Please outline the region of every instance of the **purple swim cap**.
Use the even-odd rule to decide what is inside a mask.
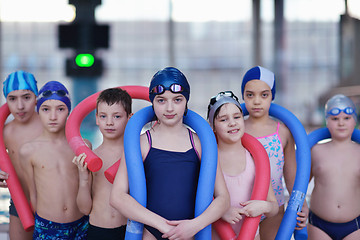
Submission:
[[[71,108],[71,102],[68,90],[66,88],[64,85],[57,81],[49,81],[40,89],[39,94],[37,100],[37,111],[38,113],[41,106],[45,101],[50,100],[57,100],[62,101],[67,107],[70,114]]]
[[[242,97],[244,100],[244,94],[245,86],[249,81],[254,80],[260,80],[264,82],[271,88],[272,96],[272,100],[274,100],[276,91],[275,88],[275,77],[274,73],[269,70],[265,68],[260,66],[256,66],[247,71],[243,78],[242,84],[241,87]]]

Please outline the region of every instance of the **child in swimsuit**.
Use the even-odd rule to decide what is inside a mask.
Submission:
[[[183,123],[183,117],[187,110],[187,105],[190,94],[190,87],[186,78],[177,68],[167,67],[157,72],[153,77],[150,84],[149,95],[158,122],[148,131],[140,136],[141,153],[144,163],[147,191],[147,209],[141,205],[129,195],[129,191],[126,167],[126,162],[123,157],[113,185],[111,197],[111,204],[129,219],[145,224],[144,239],[191,239],[196,233],[222,216],[229,206],[229,197],[223,177],[219,168],[217,170],[214,195],[214,199],[207,209],[199,216],[194,219],[195,198],[200,166],[201,146],[198,136],[187,128]]]
[[[360,239],[360,170],[360,145],[352,141],[351,137],[356,125],[357,119],[355,104],[347,97],[343,95],[335,95],[326,102],[325,109],[326,125],[330,132],[331,136],[331,140],[325,143],[316,144],[311,151],[312,166],[311,167],[311,178],[314,177],[314,188],[311,195],[308,231],[309,240],[328,239],[338,240],[343,239]]]
[[[123,144],[125,127],[128,120],[132,115],[131,110],[132,100],[130,95],[125,91],[119,88],[110,88],[101,92],[97,100],[96,113],[96,122],[103,137],[103,143],[93,152],[102,159],[103,165],[101,169],[95,173],[91,173],[87,168],[87,163],[84,161],[87,155],[81,154],[73,159],[74,164],[78,165],[80,179],[77,200],[78,206],[82,213],[89,216],[89,225],[88,240],[94,240],[98,239],[107,240],[112,240],[116,239],[120,240],[125,238],[126,223],[127,219],[123,216],[115,209],[111,207],[109,202],[112,185],[105,177],[104,172],[118,160],[119,160],[123,152]]]
[[[218,158],[230,196],[231,206],[221,218],[227,222],[230,223],[236,235],[239,234],[245,216],[250,217],[255,217],[264,214],[269,218],[277,214],[279,208],[271,185],[269,185],[269,189],[267,201],[255,200],[250,200],[255,178],[255,165],[250,153],[246,150],[242,144],[241,139],[245,131],[244,121],[241,107],[236,96],[230,91],[220,93],[211,99],[208,108],[208,116],[209,122],[216,136],[218,144]],[[221,239],[214,230],[212,240]],[[260,239],[258,232],[255,239]]]
[[[262,240],[271,240],[275,239],[278,230],[284,214],[284,192],[282,180],[284,176],[287,190],[291,193],[295,178],[296,172],[295,143],[290,131],[285,125],[275,120],[269,116],[269,109],[272,101],[275,97],[275,75],[269,70],[260,66],[256,66],[247,71],[243,78],[241,89],[243,98],[247,109],[249,113],[249,117],[245,121],[245,126],[246,132],[257,138],[262,143],[268,154],[271,168],[271,181],[273,189],[279,205],[279,211],[277,215],[270,218],[263,219],[260,224],[260,235]],[[296,229],[301,229],[306,226],[306,218],[308,209],[305,201],[302,212],[298,212],[298,223]]]
[[[38,94],[37,82],[33,74],[19,70],[21,71],[12,72],[3,83],[3,92],[6,99],[6,102],[14,119],[7,123],[4,128],[3,133],[4,142],[10,158],[20,182],[23,190],[28,198],[29,195],[21,164],[22,159],[19,156],[19,148],[25,143],[35,138],[41,134],[43,128],[38,115],[35,110],[36,104],[36,98]],[[9,216],[10,214],[9,229],[9,235],[10,239],[32,240],[33,231],[26,232],[23,227],[12,199],[10,199]],[[6,181],[7,177],[7,173],[0,171],[1,179],[6,180],[0,182],[0,186],[7,187]]]
[[[76,199],[79,182],[78,168],[70,161],[74,158],[74,153],[68,144],[65,134],[65,126],[68,115],[71,109],[71,104],[68,90],[60,82],[54,81],[49,81],[40,89],[37,101],[37,110],[44,129],[40,136],[24,144],[20,149],[20,157],[22,160],[22,166],[25,172],[25,177],[30,194],[30,198],[31,204],[35,213],[35,226],[33,239],[66,239],[81,240],[87,238],[88,217],[81,213],[76,203]]]

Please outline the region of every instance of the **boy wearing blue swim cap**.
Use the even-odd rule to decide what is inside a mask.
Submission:
[[[144,224],[144,239],[193,239],[194,235],[205,227],[220,218],[229,206],[229,197],[221,171],[217,169],[214,194],[214,199],[206,210],[199,216],[195,217],[195,206],[196,192],[200,170],[201,146],[198,136],[183,124],[183,120],[190,94],[190,87],[186,78],[181,71],[173,67],[167,67],[156,73],[152,78],[149,89],[149,96],[153,106],[157,121],[150,130],[140,136],[140,146],[144,164],[147,193],[147,206],[143,208],[129,193],[129,187],[126,162],[123,156],[114,182],[110,200],[112,206],[130,219]]]
[[[33,74],[21,70],[10,73],[3,83],[3,93],[13,119],[4,126],[3,135],[5,146],[7,149],[10,158],[25,194],[28,196],[28,190],[25,181],[24,173],[21,167],[22,158],[19,158],[19,150],[22,145],[40,135],[43,129],[38,115],[35,111],[36,101],[36,97],[38,93],[37,82]],[[10,200],[9,215],[9,235],[10,239],[32,239],[32,231],[26,232],[23,227],[13,202],[14,201]],[[7,179],[7,174],[0,170],[0,179]],[[7,187],[6,181],[0,181],[0,187]]]
[[[344,95],[340,94],[334,96],[328,100],[325,106],[325,111],[326,125],[331,135],[330,141],[316,144],[311,151],[311,178],[314,177],[314,187],[311,195],[308,230],[308,240],[327,239],[360,239],[360,204],[360,147],[359,143],[353,142],[351,137],[356,126],[357,118],[357,113],[356,108],[352,100]]]
[[[79,181],[78,169],[72,162],[74,154],[67,141],[65,134],[65,127],[67,118],[71,109],[71,103],[69,93],[65,86],[59,82],[55,81],[48,82],[40,89],[37,101],[37,110],[43,126],[43,130],[42,134],[33,140],[26,143],[20,148],[20,157],[23,159],[22,166],[25,172],[26,180],[30,194],[30,199],[35,215],[35,226],[33,239],[41,239],[41,236],[46,236],[47,239],[86,239],[87,235],[88,221],[88,217],[81,213],[76,203],[76,199]]]

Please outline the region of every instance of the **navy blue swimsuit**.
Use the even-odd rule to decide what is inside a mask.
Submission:
[[[184,152],[177,152],[158,149],[152,147],[151,140],[151,136],[149,131],[146,132],[149,139],[150,149],[144,163],[147,191],[147,208],[153,212],[169,220],[175,220],[194,219],[194,214],[196,193],[200,168],[200,160],[194,148],[191,131],[189,129],[189,134],[192,148]],[[145,226],[157,239],[161,239],[161,232],[149,226]]]

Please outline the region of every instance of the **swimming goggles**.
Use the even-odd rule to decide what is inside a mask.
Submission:
[[[55,94],[60,97],[68,97],[69,99],[69,96],[67,92],[63,90],[57,90],[55,91],[47,90],[45,91],[40,94],[39,93],[38,99],[42,98],[45,97],[43,98],[48,98],[52,96],[54,94]]]
[[[345,109],[335,108],[333,108],[327,112],[327,115],[337,116],[338,115],[342,112],[343,112],[348,115],[350,115],[354,114],[355,110],[354,109],[350,107],[346,107]]]
[[[214,105],[220,98],[226,96],[226,97],[230,97],[237,101],[238,101],[238,97],[234,95],[232,91],[223,91],[221,92],[220,92],[215,96],[210,99],[210,105]]]
[[[163,93],[167,90],[169,90],[173,93],[180,93],[186,90],[179,84],[173,83],[175,84],[170,85],[170,87],[165,87],[162,85],[158,85],[151,89],[150,93],[158,95]]]

